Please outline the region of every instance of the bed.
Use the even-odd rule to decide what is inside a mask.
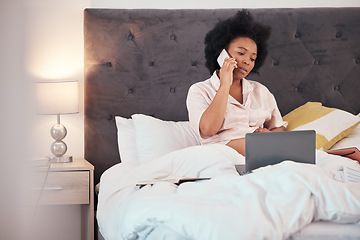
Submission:
[[[360,87],[360,8],[310,8],[305,9],[249,9],[256,20],[272,27],[268,56],[258,74],[252,74],[247,78],[263,83],[275,95],[280,111],[289,123],[289,130],[313,129],[317,130],[317,165],[311,167],[294,164],[290,161],[264,168],[248,176],[238,176],[233,164],[243,164],[244,159],[231,149],[222,145],[200,146],[189,125],[185,102],[188,89],[193,83],[207,79],[210,75],[204,64],[204,36],[219,20],[235,14],[239,9],[157,10],[85,9],[84,16],[85,72],[85,158],[95,166],[95,183],[101,183],[97,203],[97,219],[100,231],[106,239],[240,239],[292,239],[360,239],[360,203],[359,182],[350,182],[351,171],[359,171],[359,164],[351,159],[326,154],[323,150],[350,147],[360,147],[360,99],[357,92]],[[211,180],[176,185],[165,181],[139,188],[136,183],[150,180],[175,179],[181,177],[210,177]],[[303,116],[310,116],[305,125],[303,120]]]

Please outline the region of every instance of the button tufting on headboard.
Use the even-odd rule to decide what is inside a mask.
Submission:
[[[131,33],[129,33],[128,38],[127,36],[128,40],[133,40],[134,39],[134,35]]]

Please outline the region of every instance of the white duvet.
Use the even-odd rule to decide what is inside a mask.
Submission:
[[[345,183],[334,179],[345,166],[360,171],[360,165],[355,161],[317,151],[317,165],[303,164],[286,161],[276,165],[261,168],[250,174],[239,176],[234,167],[234,163],[243,163],[243,160],[236,151],[224,145],[206,145],[193,147],[173,152],[146,164],[118,164],[104,172],[101,178],[97,217],[100,231],[106,240],[119,239],[161,239],[190,239],[202,240],[237,239],[285,239],[313,221],[324,220],[340,223],[360,223],[360,183]],[[211,177],[211,179],[192,183],[184,183],[179,186],[166,182],[162,182],[139,189],[135,184],[147,180],[160,179],[174,175],[180,177]],[[171,232],[171,237],[167,237],[161,232]]]

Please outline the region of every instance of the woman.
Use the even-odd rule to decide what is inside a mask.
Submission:
[[[187,105],[190,123],[199,135],[201,144],[218,143],[223,143],[233,148],[241,154],[245,156],[245,134],[255,132],[285,131],[287,123],[283,121],[274,97],[265,86],[257,82],[244,79],[252,71],[257,71],[261,66],[267,54],[267,41],[270,36],[270,28],[253,21],[252,16],[244,9],[233,17],[218,23],[205,37],[205,50],[206,66],[213,74],[208,80],[194,84],[190,87],[187,98]],[[225,59],[221,69],[216,59],[224,48],[230,57]]]

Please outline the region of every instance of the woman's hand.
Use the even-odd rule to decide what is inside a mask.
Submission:
[[[254,133],[263,132],[273,132],[286,131],[286,128],[284,127],[279,127],[271,129],[271,130],[267,128],[260,127],[258,128],[254,131]]]
[[[260,127],[258,128],[254,131],[254,133],[263,132],[270,132],[270,130],[266,128]]]
[[[219,72],[220,86],[229,87],[229,89],[233,81],[233,72],[236,67],[237,69],[237,63],[235,59],[233,58],[226,58],[224,61],[223,65],[220,70]]]

